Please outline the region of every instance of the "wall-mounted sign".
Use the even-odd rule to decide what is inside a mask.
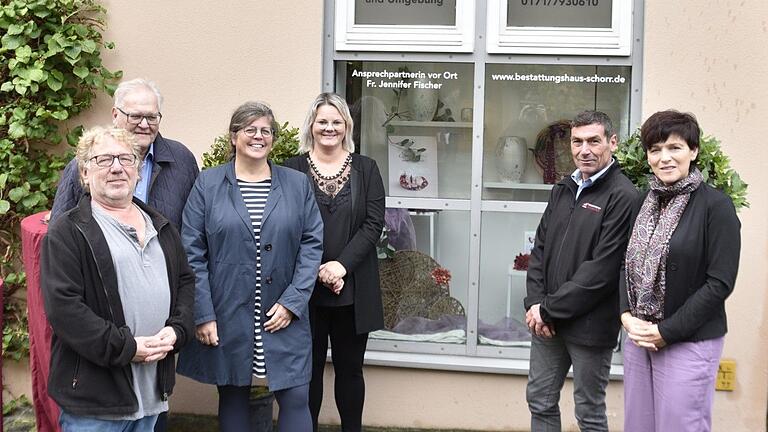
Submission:
[[[335,48],[340,51],[471,52],[473,48],[474,34],[475,0],[335,0]]]
[[[456,0],[355,0],[355,24],[382,25],[437,25],[454,26],[456,22]]]
[[[633,0],[488,0],[487,15],[488,36],[486,41],[488,53],[623,56],[630,56],[631,49]]]
[[[592,28],[611,28],[612,22],[612,0],[507,0],[507,27],[569,27]]]

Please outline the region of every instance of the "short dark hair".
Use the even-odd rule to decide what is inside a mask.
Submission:
[[[672,135],[676,135],[683,139],[691,150],[695,150],[699,148],[700,129],[697,121],[694,115],[690,113],[684,113],[674,110],[666,110],[657,112],[650,116],[643,124],[641,128],[641,142],[644,149],[648,151],[652,145],[665,141]]]
[[[592,124],[598,124],[603,125],[605,137],[609,139],[616,133],[611,120],[609,116],[603,112],[592,110],[586,110],[577,114],[570,123],[571,128],[591,125]]]
[[[271,128],[276,141],[279,132],[279,126],[271,109],[266,103],[257,101],[248,101],[239,106],[232,114],[229,126],[229,132],[231,149],[230,157],[235,158],[235,146],[231,142],[237,132],[247,127],[250,123],[259,118],[266,117],[270,122]]]

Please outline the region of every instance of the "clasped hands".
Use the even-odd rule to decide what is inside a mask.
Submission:
[[[667,345],[660,333],[658,329],[658,325],[632,316],[630,312],[624,312],[621,316],[621,322],[630,340],[637,346],[655,352]]]
[[[526,324],[530,331],[537,336],[547,338],[551,338],[556,334],[555,331],[554,324],[546,324],[541,317],[540,310],[540,304],[535,304],[530,307],[526,313]]]
[[[323,285],[329,289],[335,294],[338,295],[341,293],[344,283],[343,279],[347,272],[345,267],[337,261],[329,261],[320,265],[318,274],[318,278]]]
[[[168,353],[172,351],[178,337],[172,327],[166,326],[161,329],[158,333],[152,336],[140,336],[134,337],[136,344],[136,352],[131,362],[142,363],[148,363],[161,360],[166,357]]]

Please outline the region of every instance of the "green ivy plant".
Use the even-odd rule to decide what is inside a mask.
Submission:
[[[0,277],[4,278],[7,318],[3,332],[3,355],[11,358],[25,356],[28,346],[25,323],[15,311],[26,309],[13,302],[23,302],[21,292],[25,285],[20,256],[20,222],[24,217],[49,208],[55,193],[60,171],[71,158],[71,151],[62,155],[53,152],[65,139],[72,146],[83,129],[78,127],[62,132],[62,122],[72,118],[90,107],[97,93],[102,91],[112,94],[122,73],[109,71],[101,62],[101,49],[113,49],[113,44],[103,41],[105,9],[94,0],[5,0],[0,7],[0,131],[0,253],[3,259],[0,265]]]
[[[702,133],[700,140],[699,150],[697,158],[697,165],[703,176],[705,182],[722,191],[732,199],[734,205],[737,210],[749,206],[747,199],[747,185],[735,170],[731,168],[729,159],[721,149],[719,140],[711,136],[707,136]],[[648,176],[653,174],[647,162],[646,154],[640,139],[640,131],[636,130],[633,134],[621,142],[615,155],[624,173],[640,190],[648,190]]]
[[[281,165],[288,159],[299,154],[298,150],[299,144],[299,129],[294,127],[290,127],[287,121],[279,127],[278,133],[275,138],[272,149],[269,156],[272,162]],[[203,169],[217,166],[228,162],[231,158],[231,147],[230,134],[226,133],[216,137],[208,152],[204,152],[202,156],[203,165]]]

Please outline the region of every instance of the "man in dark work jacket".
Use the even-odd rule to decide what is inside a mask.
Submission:
[[[576,419],[582,431],[607,431],[605,392],[609,377],[612,348],[616,345],[619,328],[618,299],[619,274],[631,223],[631,209],[637,194],[636,188],[622,173],[612,155],[617,147],[617,138],[608,115],[595,111],[583,111],[571,123],[571,148],[577,171],[554,186],[538,228],[527,274],[526,322],[532,334],[527,400],[531,414],[531,431],[550,431],[562,429],[558,402],[568,369],[573,366],[573,381]]]
[[[199,172],[195,158],[191,151],[180,142],[164,138],[159,131],[163,98],[154,82],[139,78],[120,83],[115,92],[112,113],[113,125],[127,130],[135,135],[141,149],[144,166],[134,196],[157,210],[180,230],[183,209],[192,186]],[[76,161],[74,158],[65,168],[55,196],[51,217],[52,220],[75,206],[83,193],[79,180],[79,175]]]

